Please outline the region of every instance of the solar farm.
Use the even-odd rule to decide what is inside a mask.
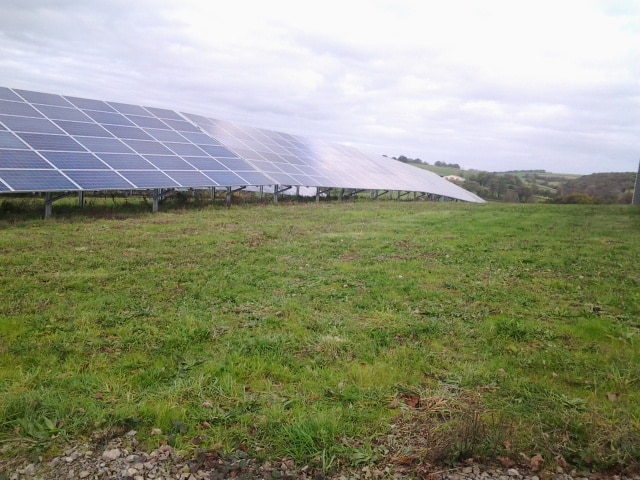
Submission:
[[[292,190],[315,194],[317,198],[333,189],[355,192],[370,191],[373,196],[392,191],[399,194],[482,203],[480,198],[430,172],[405,165],[382,156],[373,155],[348,146],[318,141],[294,135],[239,125],[202,116],[165,109],[13,89],[2,87],[0,91],[0,194],[19,192],[41,192],[45,194],[45,217],[51,214],[51,203],[62,196],[77,191],[81,199],[84,191],[151,191],[156,212],[159,202],[173,191],[184,189],[221,189],[228,192],[249,188],[269,191],[275,196]]]
[[[25,196],[48,208],[59,198],[91,192],[141,192],[154,197],[154,210],[108,216],[60,215],[43,222],[40,213],[0,215],[0,476],[34,462],[46,467],[48,460],[77,448],[100,464],[103,449],[125,437],[147,451],[170,447],[192,459],[195,470],[207,466],[196,459],[295,464],[309,479],[344,474],[346,478],[387,478],[438,473],[462,462],[497,461],[545,478],[562,468],[627,473],[640,463],[640,346],[639,209],[625,205],[490,204],[426,171],[352,148],[169,110],[0,88],[0,208],[8,198]],[[158,209],[160,201],[175,192],[207,190],[231,192],[247,189],[277,195],[300,190],[318,198],[331,190],[455,201],[264,202],[255,207]]]

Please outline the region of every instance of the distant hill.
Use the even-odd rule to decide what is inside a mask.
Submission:
[[[515,203],[537,203],[541,202],[558,203],[611,203],[630,204],[632,199],[636,173],[597,173],[583,176],[576,174],[557,174],[540,170],[493,172],[463,169],[457,164],[449,164],[441,162],[432,165],[419,159],[413,159],[402,155],[393,159],[432,171],[443,177],[451,176],[462,177],[465,181],[455,181],[458,185],[478,195],[486,200]]]
[[[595,203],[631,203],[636,176],[636,173],[615,173],[596,173],[584,176],[563,182],[558,188],[558,197],[561,199],[577,195],[585,195],[599,201]]]

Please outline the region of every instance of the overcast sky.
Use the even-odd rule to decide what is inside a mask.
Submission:
[[[636,172],[640,158],[640,0],[312,0],[51,0],[0,0],[0,86],[164,107],[355,146],[372,153],[419,158],[430,163],[441,161],[484,170],[544,169],[557,173]]]

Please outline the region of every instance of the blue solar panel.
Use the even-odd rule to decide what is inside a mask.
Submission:
[[[115,110],[106,103],[102,101],[97,100],[74,97],[65,96],[66,101],[67,100],[77,107],[84,110],[94,110],[104,112],[115,112]]]
[[[42,155],[57,168],[61,170],[70,169],[103,170],[109,170],[109,167],[102,162],[93,155],[89,153],[81,152],[42,152]]]
[[[48,191],[188,187],[262,185],[282,184],[287,185],[423,191],[475,202],[480,201],[477,197],[441,179],[435,174],[348,147],[313,141],[287,134],[237,125],[227,122],[189,114],[180,115],[172,110],[10,89],[0,87],[0,191]],[[77,183],[66,178],[61,172],[67,172]],[[165,175],[162,171],[171,172],[175,178]]]
[[[259,170],[265,172],[278,172],[282,173],[282,169],[281,169],[275,164],[265,161],[263,161],[251,160],[252,165],[253,165]]]
[[[184,132],[192,132],[196,133],[199,132],[199,129],[190,123],[185,121],[181,121],[168,119],[165,119],[164,122],[171,127],[177,131]]]
[[[110,106],[119,112],[126,115],[135,115],[150,116],[149,112],[144,109],[143,107],[135,105],[125,104],[117,102],[107,102]]]
[[[35,104],[39,104],[59,106],[72,107],[62,96],[53,94],[38,92],[29,91],[16,89],[15,91],[28,102]]]
[[[186,138],[193,143],[197,145],[221,145],[219,141],[203,133],[183,132],[182,135]]]
[[[35,150],[73,151],[84,151],[85,149],[71,138],[67,136],[63,135],[37,134],[35,133],[17,133],[21,138]]]
[[[245,180],[247,184],[252,185],[269,185],[274,184],[274,181],[272,180],[264,174],[259,172],[239,172],[239,175]]]
[[[203,145],[199,145],[204,151],[213,157],[220,158],[238,158],[238,156],[227,149],[221,146]]]
[[[105,125],[105,128],[118,138],[123,139],[153,140],[155,140],[140,128],[136,127],[131,127],[115,125]]]
[[[136,125],[140,127],[149,128],[163,129],[170,130],[170,127],[160,120],[154,117],[136,116],[132,115],[128,115],[127,118]]]
[[[201,170],[218,170],[225,171],[228,169],[216,160],[208,157],[184,157],[186,161],[193,165],[196,169]]]
[[[237,186],[246,185],[246,182],[240,177],[234,173],[229,171],[204,171],[204,173],[216,183],[221,186]]]
[[[7,149],[28,149],[29,147],[18,138],[18,137],[11,133],[6,131],[0,131],[0,148]]]
[[[289,164],[283,163],[284,164],[279,164],[280,169],[284,172],[288,174],[298,175],[303,173],[294,166]]]
[[[116,113],[86,110],[85,113],[98,123],[105,124],[116,125],[133,126],[135,125],[131,122],[124,116],[120,114]]]
[[[58,134],[64,134],[55,124],[48,120],[43,118],[34,118],[14,116],[0,115],[0,121],[10,130],[17,132],[47,133]]]
[[[269,176],[274,179],[277,183],[277,184],[286,185],[302,185],[290,176],[286,174],[282,173],[273,172],[269,172]]]
[[[42,105],[38,105],[38,110],[47,117],[54,120],[62,120],[86,122],[92,122],[92,120],[81,111],[74,108],[67,108],[55,106]]]
[[[133,140],[122,140],[129,146],[138,153],[143,154],[163,154],[170,155],[173,153],[161,144],[161,143],[153,141]]]
[[[149,134],[156,139],[160,141],[167,142],[186,142],[185,137],[174,131],[170,130],[163,130],[157,129],[145,128],[144,130]]]
[[[81,137],[75,137],[77,141],[84,145],[88,150],[93,152],[116,153],[132,153],[131,149],[119,140],[114,138]]]
[[[0,87],[0,100],[22,101],[22,99],[8,88],[6,87]]]
[[[238,158],[216,158],[219,162],[229,169],[233,171],[255,171],[255,168],[245,161]]]
[[[55,120],[54,122],[60,127],[68,133],[72,135],[84,136],[101,137],[113,138],[113,136],[103,128],[97,124],[93,123],[80,122]]]
[[[166,171],[166,173],[181,185],[185,187],[199,187],[216,186],[216,183],[202,173],[194,170],[189,171]]]
[[[175,153],[182,156],[202,156],[207,155],[201,149],[192,144],[182,143],[164,143],[164,145],[170,149]]]
[[[2,178],[13,190],[26,192],[37,191],[41,192],[48,191],[60,191],[75,190],[79,189],[59,172],[53,169],[51,170],[6,170],[2,171]]]
[[[152,113],[159,118],[163,119],[184,120],[177,113],[171,110],[161,108],[149,107],[145,107],[148,111]]]
[[[156,170],[156,168],[139,155],[133,154],[115,154],[101,153],[97,156],[115,170]]]
[[[155,171],[122,171],[121,174],[134,185],[139,188],[164,188],[179,187],[180,185],[163,173],[157,170]]]
[[[16,95],[11,96],[9,95],[4,95],[5,98],[0,94],[0,113],[3,113],[11,115],[34,117],[42,117],[42,115],[32,106]]]
[[[151,163],[161,170],[192,170],[195,168],[178,156],[170,155],[145,155],[144,158]]]
[[[128,189],[132,189],[133,185],[124,179],[114,171],[102,171],[80,170],[66,170],[63,172],[83,189],[88,190]]]
[[[51,169],[52,166],[44,160],[36,153],[30,150],[0,150],[0,169],[7,168],[11,169],[16,168],[39,169]]]

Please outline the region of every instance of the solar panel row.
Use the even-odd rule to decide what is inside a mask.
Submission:
[[[351,147],[314,141],[284,133],[243,126],[202,116],[156,108],[0,87],[0,192],[102,190],[267,185],[398,190],[425,192],[476,202],[479,198],[429,172],[359,151]]]

